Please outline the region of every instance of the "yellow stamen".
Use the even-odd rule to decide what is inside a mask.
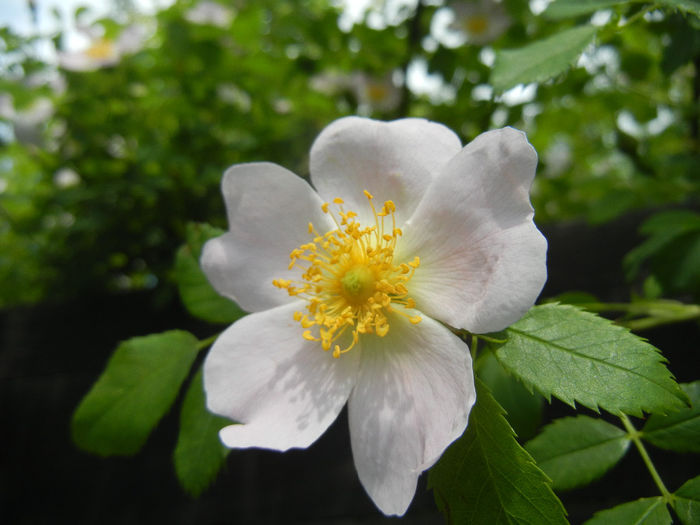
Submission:
[[[421,262],[417,256],[410,261],[394,262],[395,249],[402,230],[396,227],[395,215],[396,207],[392,200],[385,201],[379,213],[374,206],[372,193],[363,190],[374,216],[374,224],[364,227],[356,221],[357,213],[342,209],[343,199],[335,198],[332,202],[340,208],[336,214],[329,212],[329,202],[322,203],[322,211],[329,214],[338,228],[321,235],[315,230],[312,222],[307,225],[313,240],[291,251],[289,268],[297,267],[302,270],[301,280],[273,279],[273,285],[307,301],[307,313],[296,311],[293,318],[304,328],[302,336],[305,340],[319,342],[324,350],[332,350],[333,357],[337,358],[351,350],[358,343],[360,335],[385,337],[390,329],[388,313],[398,313],[415,325],[421,321],[420,315],[411,315],[403,310],[415,308],[415,301],[408,297],[408,284]],[[391,225],[384,225],[387,216],[391,216]]]

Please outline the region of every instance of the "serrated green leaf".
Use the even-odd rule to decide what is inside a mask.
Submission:
[[[178,250],[175,261],[175,275],[181,299],[184,305],[191,314],[196,317],[212,323],[231,323],[245,314],[234,302],[219,295],[213,288],[200,268],[199,261],[203,244],[209,239],[221,235],[223,231],[206,224],[200,224],[190,223],[187,230],[187,243]]]
[[[657,3],[676,9],[699,16],[700,16],[700,0],[657,0]]]
[[[542,433],[526,444],[525,448],[534,458],[541,469],[552,479],[553,487],[558,490],[567,490],[583,486],[599,478],[619,461],[627,451],[630,441],[623,430],[616,426],[599,419],[595,419],[587,416],[579,416],[559,419],[544,427]]]
[[[180,430],[176,447],[174,453],[174,463],[177,476],[184,489],[193,496],[199,496],[213,481],[223,465],[230,450],[223,445],[219,439],[218,434],[219,430],[225,426],[232,424],[230,420],[213,414],[206,409],[202,370],[200,369],[193,378],[185,396],[180,416]]]
[[[679,452],[691,452],[700,453],[700,380],[692,383],[679,385],[690,399],[691,407],[684,408],[679,411],[666,416],[658,415],[651,415],[642,430],[642,438],[658,447]]]
[[[521,83],[542,82],[566,71],[583,51],[593,40],[596,34],[597,28],[593,26],[585,25],[568,29],[519,49],[498,51],[490,81],[496,90],[502,91]]]
[[[111,357],[104,371],[76,409],[72,421],[72,436],[76,445],[87,451],[105,456],[134,454],[142,447],[151,431],[170,408],[198,353],[198,341],[192,334],[182,331],[169,331],[164,333],[132,338],[121,343]]]
[[[598,10],[605,9],[618,5],[629,3],[628,0],[555,0],[550,4],[543,13],[545,17],[555,20],[579,16],[592,13]]]
[[[686,407],[687,398],[664,364],[664,360],[657,349],[627,330],[603,318],[569,305],[547,304],[532,308],[522,319],[507,329],[508,341],[496,350],[496,355],[505,368],[528,384],[532,385],[546,397],[553,395],[571,406],[577,402],[596,411],[601,408],[616,414],[620,412],[640,416],[644,413],[667,413]]]
[[[523,523],[552,524],[567,524],[564,507],[552,491],[548,480],[529,455],[518,443],[512,430],[503,416],[504,412],[481,381],[477,380],[477,402],[472,410],[468,428],[462,437],[450,446],[429,474],[429,486],[434,492],[438,507],[451,524],[484,524],[493,525]]]
[[[477,364],[478,377],[485,383],[498,403],[505,409],[507,419],[521,440],[526,440],[533,436],[540,424],[543,410],[543,398],[539,394],[531,392],[520,382],[506,372],[491,352],[480,357]]]
[[[584,525],[670,525],[672,521],[670,514],[664,502],[662,497],[653,497],[649,498],[643,498],[635,501],[622,504],[613,508],[597,512],[590,520],[586,521]]]
[[[700,475],[684,483],[674,494],[672,505],[681,521],[685,525],[695,525],[700,523]]]

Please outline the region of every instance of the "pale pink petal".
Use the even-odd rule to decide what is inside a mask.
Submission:
[[[448,445],[463,433],[476,396],[469,348],[445,327],[426,316],[419,324],[413,325],[403,317],[393,313],[390,320],[390,331],[385,337],[366,336],[361,339],[362,360],[358,380],[349,400],[349,420],[354,461],[362,484],[379,509],[387,515],[403,515],[414,496],[418,476],[434,464]]]
[[[534,303],[546,280],[546,240],[533,224],[533,210],[529,200],[529,191],[535,172],[537,160],[536,153],[522,132],[509,128],[483,133],[461,151],[446,167],[443,173],[437,177],[404,229],[404,235],[396,260],[411,260],[415,256],[420,256],[420,265],[409,285],[410,296],[415,299],[418,309],[452,326],[478,333],[498,331],[518,320]]]
[[[300,278],[299,270],[289,272],[290,252],[312,239],[307,227],[311,221],[322,233],[335,227],[329,217],[322,212],[320,198],[306,182],[284,168],[273,163],[252,163],[236,165],[228,169],[223,179],[222,186],[229,224],[229,233],[205,243],[201,260],[203,271],[217,292],[235,301],[246,311],[259,311],[295,300],[285,291],[272,286],[273,279]]]
[[[396,216],[399,226],[411,215],[432,179],[461,148],[460,140],[452,131],[440,124],[415,118],[384,122],[356,117],[347,117],[335,121],[323,130],[313,144],[310,155],[311,180],[321,196],[328,202],[337,197],[344,199],[347,209],[358,213],[361,222],[372,225],[375,221],[362,190],[368,190],[375,198],[375,203],[379,209],[385,200],[393,200],[397,207]]]
[[[293,312],[304,309],[304,302],[297,302],[247,316],[233,324],[215,342],[206,359],[204,367],[204,383],[208,408],[213,412],[242,423],[226,427],[220,431],[220,436],[225,445],[232,448],[265,448],[283,451],[292,448],[305,448],[315,441],[335,419],[345,403],[356,379],[360,352],[351,352],[337,359],[329,352],[324,352],[318,343],[303,339],[301,326],[293,320]]]

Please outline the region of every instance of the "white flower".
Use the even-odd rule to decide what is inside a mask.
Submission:
[[[494,0],[479,0],[471,2],[457,2],[450,5],[454,13],[454,21],[449,25],[450,29],[461,32],[469,44],[483,45],[494,41],[506,31],[510,25],[511,21],[502,4]]]
[[[501,330],[517,320],[532,306],[546,279],[546,242],[535,226],[528,193],[535,173],[536,154],[522,132],[509,128],[486,132],[463,148],[457,135],[442,125],[420,119],[404,119],[388,123],[348,116],[325,127],[310,151],[311,186],[288,170],[271,163],[239,164],[226,171],[222,185],[230,231],[205,244],[201,264],[214,288],[252,313],[224,331],[211,348],[203,369],[208,409],[242,423],[224,427],[219,436],[227,447],[283,450],[308,447],[326,430],[347,402],[352,449],[360,481],[376,505],[386,514],[403,515],[412,500],[420,474],[435,463],[449,444],[464,432],[476,396],[469,348],[447,326],[479,333]]]
[[[230,26],[234,16],[234,12],[230,9],[217,2],[209,0],[203,0],[185,13],[185,19],[191,23],[203,25],[210,25],[225,28]]]
[[[373,111],[388,112],[395,110],[401,103],[402,94],[401,89],[393,80],[393,73],[391,72],[379,77],[360,72],[353,74],[351,82],[351,87],[357,99],[360,112],[369,114]]]
[[[84,29],[93,38],[89,47],[84,50],[59,53],[58,60],[60,67],[72,71],[85,72],[116,65],[124,55],[135,53],[142,48],[147,37],[147,30],[144,26],[134,24],[123,29],[116,39],[111,39],[95,36],[95,31]]]
[[[48,122],[53,115],[55,110],[53,102],[48,98],[44,97],[40,97],[33,101],[31,105],[26,108],[18,110],[15,108],[11,96],[7,95],[2,97],[0,101],[0,117],[6,118],[12,122],[15,138],[18,142],[29,145],[41,146],[44,142],[44,135]]]
[[[81,183],[81,179],[78,173],[73,169],[64,167],[55,172],[53,177],[53,181],[56,186],[63,189],[72,187]]]

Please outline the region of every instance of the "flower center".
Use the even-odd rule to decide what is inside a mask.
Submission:
[[[91,58],[96,59],[104,59],[111,58],[114,54],[114,47],[110,40],[104,39],[100,39],[94,43],[85,51],[85,55]]]
[[[480,35],[486,32],[489,24],[488,18],[484,15],[472,15],[464,20],[464,26],[467,32],[474,35]]]
[[[345,273],[341,279],[342,288],[343,294],[348,303],[357,305],[363,303],[372,296],[375,290],[375,286],[376,280],[373,272],[367,265],[362,264],[352,268]]]
[[[408,295],[406,285],[421,262],[417,256],[410,262],[395,263],[394,258],[395,247],[403,231],[396,227],[394,214],[396,207],[392,201],[386,201],[378,213],[373,205],[371,193],[364,191],[375,218],[373,225],[363,227],[356,219],[358,213],[343,210],[343,199],[337,198],[332,201],[338,208],[337,216],[329,211],[329,202],[322,205],[323,212],[330,214],[337,227],[321,236],[310,222],[308,228],[312,241],[291,251],[289,269],[296,267],[303,269],[301,281],[274,279],[272,285],[287,290],[290,296],[299,296],[307,301],[306,312],[295,311],[294,318],[305,330],[302,335],[305,339],[320,342],[324,351],[333,348],[333,356],[337,358],[355,346],[362,334],[374,334],[383,338],[389,330],[388,312],[395,312],[406,317],[415,325],[421,321],[421,316],[407,314],[402,308],[415,308],[415,302]],[[348,331],[351,335],[349,342],[343,349],[336,341]],[[387,216],[391,216],[391,229],[384,223]]]

